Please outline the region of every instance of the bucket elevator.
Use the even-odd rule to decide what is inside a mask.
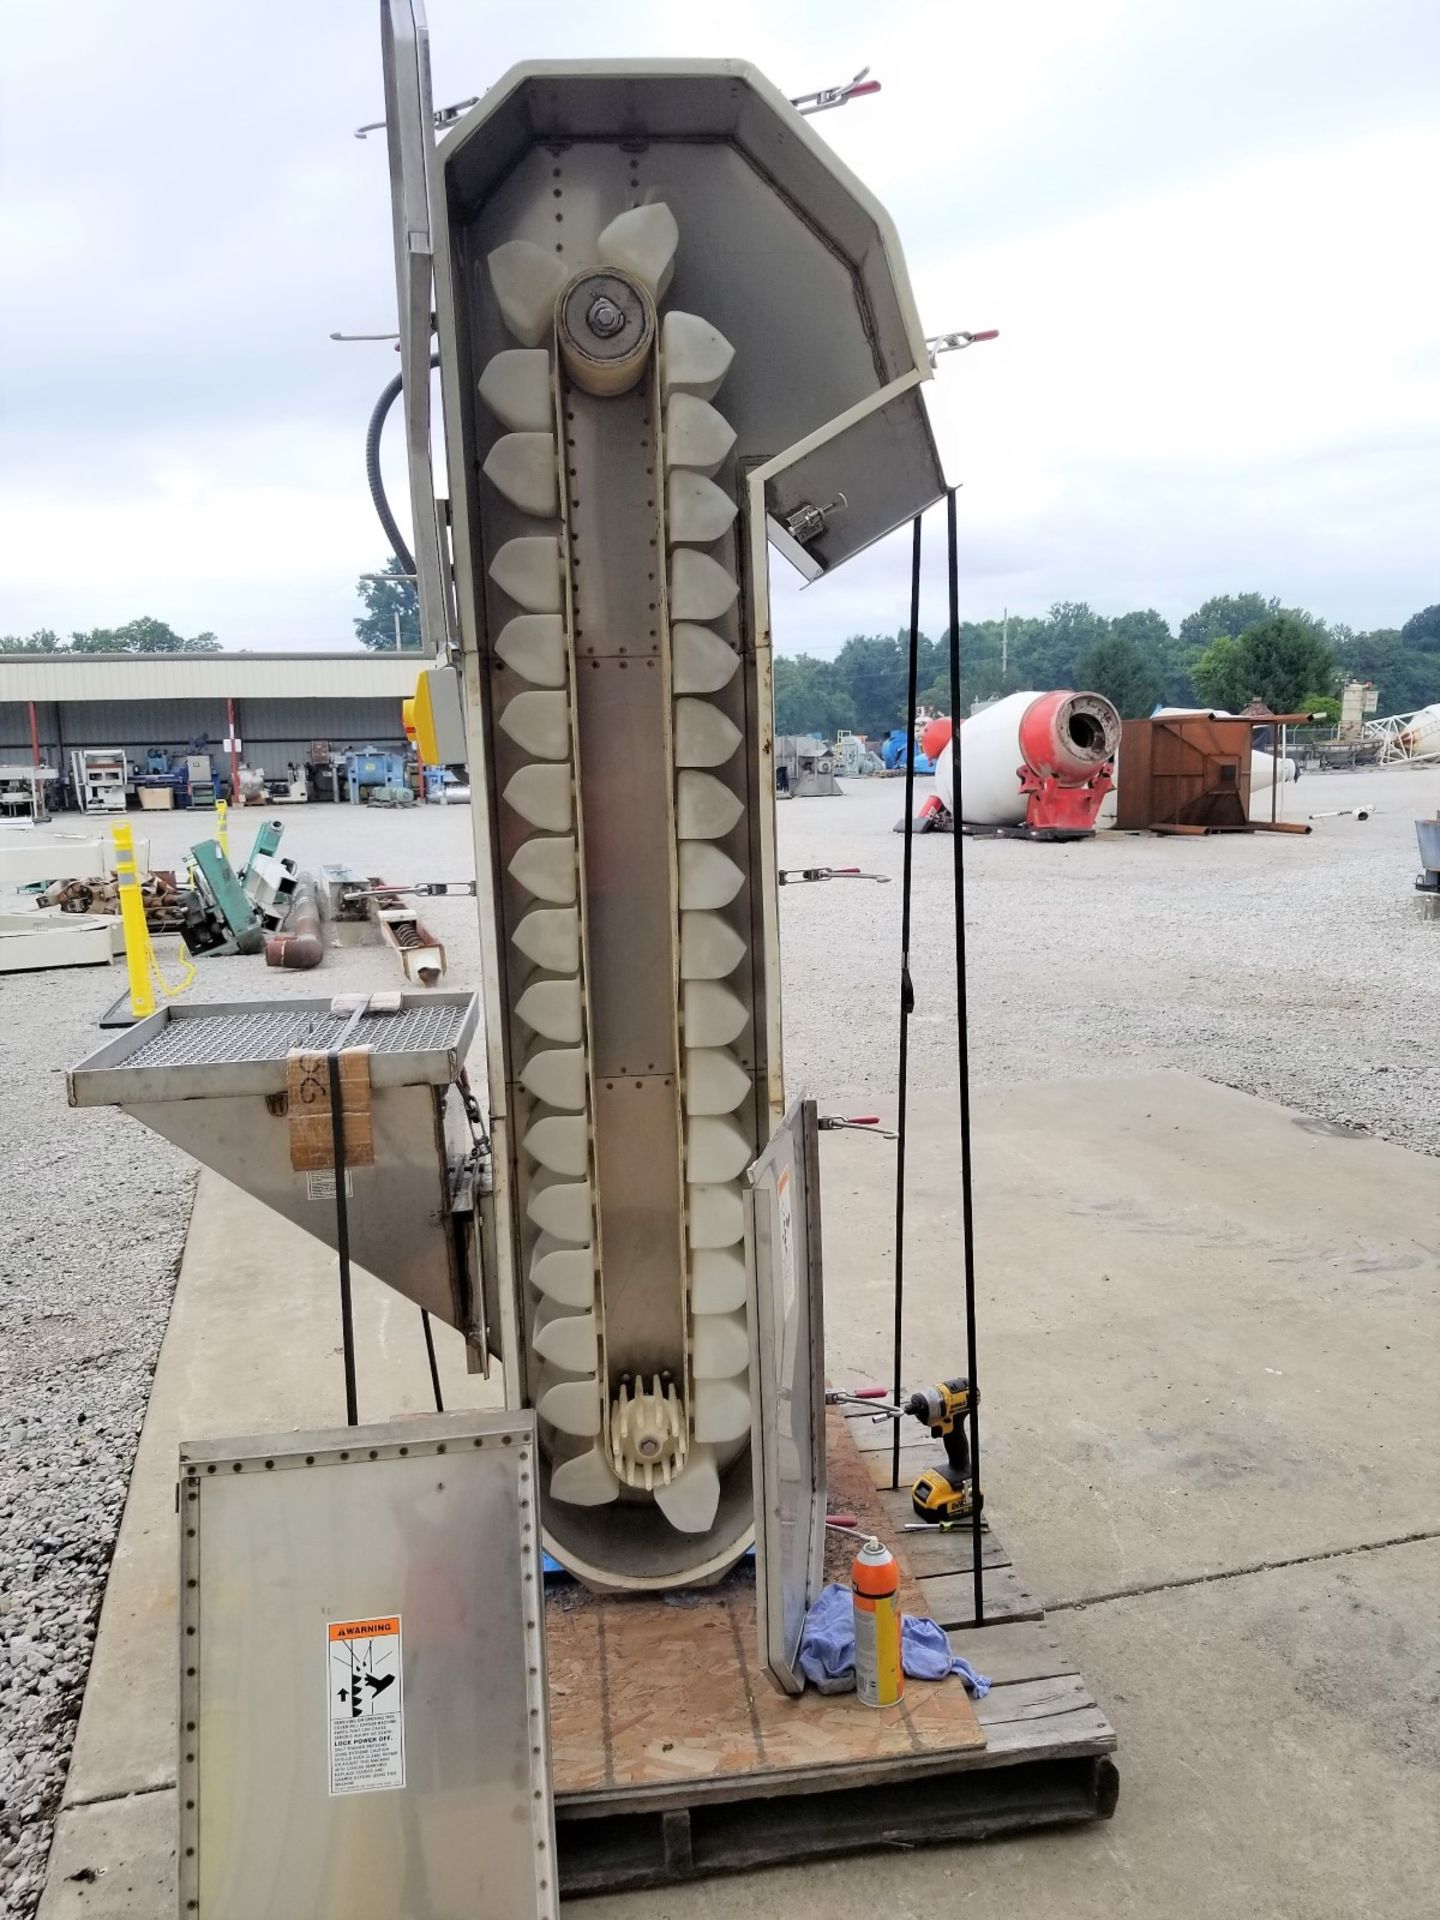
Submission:
[[[353,1256],[468,1336],[478,1365],[500,1356],[508,1403],[537,1411],[545,1545],[593,1586],[653,1589],[712,1580],[744,1553],[754,1534],[754,1275],[747,1270],[746,1177],[783,1117],[768,555],[771,546],[815,580],[940,498],[943,481],[920,390],[931,368],[894,230],[881,208],[770,81],[735,60],[518,65],[433,143],[424,39],[399,34],[387,54],[387,96],[418,585],[431,666],[419,711],[455,714],[470,766],[483,977],[477,1011],[449,1005],[445,1047],[411,1073],[395,1044],[373,1038],[374,1163],[350,1171]],[[318,1003],[314,1031],[249,1021],[247,1044],[270,1052],[243,1070],[218,1036],[213,1088],[175,1042],[172,1071],[190,1075],[181,1100],[165,1079],[165,1032],[222,1009],[160,1012],[74,1071],[71,1099],[123,1104],[327,1238],[334,1229],[282,1152],[284,1055],[334,1036]],[[431,350],[438,350],[450,497],[437,511],[427,442]],[[482,1134],[467,1134],[457,1082],[472,1024],[483,1032]],[[394,1017],[407,1021],[441,997],[405,993]]]

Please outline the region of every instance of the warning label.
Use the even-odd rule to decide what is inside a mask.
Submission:
[[[326,1644],[329,1789],[331,1796],[403,1788],[405,1784],[404,1722],[401,1623],[399,1615],[328,1623]]]
[[[336,1172],[332,1168],[319,1171],[311,1171],[306,1174],[307,1198],[312,1201],[319,1200],[335,1201],[336,1195]],[[354,1191],[353,1177],[348,1168],[345,1174],[345,1190],[347,1197],[353,1197]]]

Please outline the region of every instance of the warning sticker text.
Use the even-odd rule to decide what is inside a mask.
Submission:
[[[402,1643],[399,1615],[328,1623],[326,1647],[329,1791],[332,1796],[405,1787]]]

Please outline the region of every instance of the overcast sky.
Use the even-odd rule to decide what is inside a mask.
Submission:
[[[514,4],[429,0],[437,104],[482,90],[522,57],[741,55],[793,94],[872,67],[884,91],[814,123],[889,206],[903,238],[925,329],[1000,327],[1000,341],[941,361],[932,412],[961,505],[963,610],[967,617],[1040,612],[1055,598],[1087,599],[1105,613],[1153,604],[1174,621],[1212,592],[1257,588],[1359,627],[1395,624],[1440,595],[1439,5],[1429,0],[801,0],[730,0],[715,11],[635,0]],[[239,648],[349,645],[356,576],[385,558],[363,479],[362,433],[375,394],[397,365],[388,345],[332,345],[327,333],[395,324],[384,142],[351,133],[382,110],[376,6],[368,0],[304,0],[291,7],[72,0],[6,10],[3,62],[3,463],[0,467],[0,631],[112,625],[145,612]],[[904,613],[909,554],[902,534],[779,608],[780,647],[829,653],[855,630],[894,629]],[[935,516],[925,617],[936,631],[944,622],[939,515]]]

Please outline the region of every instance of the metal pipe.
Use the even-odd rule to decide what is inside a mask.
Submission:
[[[358,1425],[358,1411],[349,1238],[347,1180],[340,1053],[332,1049],[328,1057],[335,1186],[336,1221],[347,1425]]]
[[[428,1310],[422,1308],[421,1313],[422,1325],[427,1354],[429,1369],[436,1412],[441,1414],[445,1411],[431,1319]]]
[[[974,1276],[974,1245],[964,879],[964,836],[957,821],[953,839],[960,1145],[961,1149],[962,1267],[965,1303],[971,1456],[972,1526],[972,1560],[975,1624],[984,1624],[979,1416],[979,1391]],[[953,725],[952,736],[955,792],[961,791],[964,728],[960,724],[960,661],[958,603],[958,545],[956,489],[947,489],[947,565],[949,608],[950,680]]]
[[[906,717],[910,736],[906,759],[902,891],[900,1033],[899,1039],[893,1357],[893,1398],[898,1404],[902,1393],[902,1376],[905,1198],[908,1074],[908,1024],[915,997],[908,964],[911,929],[915,758],[914,720],[918,696],[919,611],[922,539],[922,518],[917,515],[913,522],[910,619]],[[892,1489],[899,1486],[900,1429],[897,1421],[892,1441]]]
[[[42,765],[42,758],[38,730],[37,707],[33,699],[28,702],[28,712],[32,751],[33,764],[37,766]]]
[[[301,875],[297,880],[284,930],[266,938],[265,947],[266,965],[296,970],[307,970],[320,964],[325,954],[319,912],[313,881],[308,875]]]

